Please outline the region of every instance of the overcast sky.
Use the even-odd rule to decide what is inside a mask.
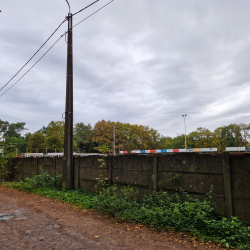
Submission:
[[[147,125],[156,129],[163,135],[173,137],[184,132],[183,114],[187,114],[186,122],[188,134],[200,127],[205,127],[213,131],[217,127],[234,123],[250,123],[249,97],[250,91],[250,0],[219,0],[116,0],[105,8],[74,28],[73,32],[74,54],[74,123],[81,122],[93,125],[101,119],[133,124]],[[63,37],[48,54],[18,83],[0,98],[0,120],[12,122],[25,122],[29,132],[35,132],[51,121],[60,121],[65,108],[66,62],[67,45]],[[68,12],[66,0],[38,0],[34,1],[22,0],[0,0],[0,78],[0,89],[25,64],[65,18]],[[96,4],[74,16],[73,24],[77,23],[110,1],[101,0]],[[26,71],[67,29],[66,21],[59,30],[36,57],[21,73]],[[69,0],[73,14],[95,0]],[[18,79],[18,77],[1,91],[0,95]]]

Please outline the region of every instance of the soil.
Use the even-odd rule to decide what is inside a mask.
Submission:
[[[169,230],[158,233],[152,229],[140,225],[125,223],[119,223],[113,218],[108,217],[89,210],[79,209],[69,204],[32,194],[12,189],[4,186],[0,186],[0,250],[21,249],[45,249],[49,250],[56,249],[86,249],[90,250],[94,249],[111,250],[130,250],[134,249],[138,250],[155,249],[159,250],[164,249],[224,249],[209,243],[204,243],[201,241],[195,241],[190,235]]]

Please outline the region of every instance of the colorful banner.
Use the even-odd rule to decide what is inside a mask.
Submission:
[[[216,152],[217,150],[217,148],[195,148],[193,149],[165,149],[147,150],[132,150],[131,153],[134,154],[139,154],[160,153],[168,153],[189,152]],[[118,153],[122,154],[126,154],[129,152],[127,151],[121,151]],[[250,148],[249,146],[249,150],[250,152]]]
[[[187,152],[187,150],[185,149],[179,149],[179,152]]]
[[[27,157],[43,157],[44,155],[44,153],[25,153],[24,156]]]
[[[201,152],[201,149],[199,148],[195,148],[194,147],[193,152]]]

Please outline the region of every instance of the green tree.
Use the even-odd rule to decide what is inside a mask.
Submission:
[[[34,132],[36,133],[31,134],[28,139],[28,148],[29,148],[31,152],[37,152],[34,150],[39,149],[41,153],[41,149],[43,146],[45,138],[46,137],[39,132]]]
[[[6,149],[12,147],[12,148],[15,147],[15,152],[18,151],[18,153],[22,152],[23,148],[25,147],[26,141],[25,142],[24,137],[22,134],[24,130],[26,130],[24,122],[10,123],[8,121],[4,121],[0,120],[0,140],[2,147],[5,147],[5,152],[6,150]]]
[[[16,123],[12,123],[8,124],[7,128],[3,135],[4,138],[21,138],[22,136],[22,132],[27,129],[25,127],[24,129],[25,123],[26,122],[18,122]]]
[[[159,131],[152,129],[154,128],[149,128],[149,126],[137,125],[138,124],[133,125],[127,124],[127,129],[125,133],[126,135],[126,141],[123,147],[127,150],[134,150],[151,149],[155,149],[160,148],[162,144],[161,141],[161,135],[157,132]]]
[[[215,129],[212,135],[211,147],[213,147],[217,148],[218,151],[223,151],[225,149],[224,146],[222,135],[222,133],[223,127],[219,127]]]
[[[64,146],[64,122],[60,121],[51,121],[46,128],[47,129],[43,129],[45,134],[44,141],[45,142],[41,144],[41,147],[45,149],[46,148],[50,150],[50,151],[54,151],[56,147],[56,149],[62,151]]]
[[[17,144],[17,140],[22,140],[20,139],[12,138],[8,138],[8,139],[4,141],[0,141],[0,181],[1,181],[7,178],[9,173],[11,172],[11,167],[9,164],[10,159],[14,157],[15,157]]]
[[[172,139],[171,144],[171,148],[174,149],[178,149],[185,148],[185,135],[183,134],[179,135],[178,135]],[[187,147],[190,147],[188,143],[187,142]]]
[[[25,153],[26,152],[28,147],[29,147],[28,144],[29,138],[31,135],[31,133],[27,133],[22,136],[23,142],[21,145],[19,151],[20,149],[20,153]]]
[[[240,123],[239,126],[240,126],[242,138],[245,145],[247,146],[249,145],[250,133],[250,123],[248,124]]]
[[[195,131],[191,132],[187,137],[187,143],[190,148],[207,148],[211,147],[212,143],[212,139],[213,133],[209,130],[206,128],[200,127]]]
[[[173,139],[172,138],[168,136],[169,137],[161,136],[159,142],[158,149],[172,149],[173,147],[172,148],[172,143]]]
[[[76,143],[76,148],[81,152],[85,152],[89,153],[94,152],[94,147],[95,145],[92,140],[93,135],[93,131],[91,126],[90,124],[86,125],[83,123],[76,123],[74,127],[74,140]]]
[[[4,137],[4,135],[6,132],[8,128],[9,124],[7,121],[2,121],[0,118],[0,141],[2,141]]]
[[[249,125],[241,123],[242,124],[231,124],[227,126],[224,126],[221,131],[222,145],[224,148],[227,147],[240,147],[248,145],[249,133],[250,128]]]

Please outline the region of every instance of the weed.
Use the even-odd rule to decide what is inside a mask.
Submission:
[[[169,182],[177,180],[179,178],[179,174],[175,174],[170,172],[169,173],[163,172],[162,174],[166,176],[166,180],[165,178],[166,182]]]
[[[95,179],[99,182],[97,182],[97,186],[100,192],[100,190],[107,187],[109,185],[107,184],[108,178],[106,177],[107,175],[107,171],[108,170],[104,169],[106,165],[105,160],[103,159],[98,159],[98,161],[100,164],[99,169],[100,167],[99,172],[99,177]]]
[[[5,154],[0,154],[0,182],[1,182],[5,180],[10,180],[9,175],[13,173],[13,170],[14,166],[12,162],[15,154],[12,152],[6,152],[5,150]]]
[[[50,188],[61,187],[62,177],[63,176],[59,175],[53,177],[49,174],[47,173],[43,173],[35,176],[31,178],[26,178],[24,182],[19,182],[21,183],[15,182],[13,183],[13,187],[24,190],[29,191],[40,188]]]
[[[166,178],[166,182],[169,182],[177,180],[179,178],[179,174],[168,173]]]
[[[9,186],[20,189],[61,200],[74,204],[80,207],[89,208],[96,210],[109,215],[115,216],[122,221],[134,222],[151,226],[159,230],[170,228],[174,228],[179,231],[190,232],[196,237],[201,238],[205,241],[212,241],[228,248],[231,247],[239,249],[250,249],[250,228],[249,224],[245,223],[234,217],[230,219],[220,216],[214,214],[211,198],[212,196],[212,188],[207,194],[205,199],[201,200],[196,197],[191,197],[182,189],[179,194],[169,194],[166,192],[154,192],[148,196],[144,196],[143,200],[137,201],[135,198],[138,193],[138,190],[130,186],[119,189],[115,186],[102,189],[100,193],[91,193],[81,190],[61,191],[55,188],[49,188],[43,183],[49,183],[49,186],[53,186],[51,180],[48,176],[44,175],[41,177],[34,177],[23,182],[19,183],[10,183]]]

